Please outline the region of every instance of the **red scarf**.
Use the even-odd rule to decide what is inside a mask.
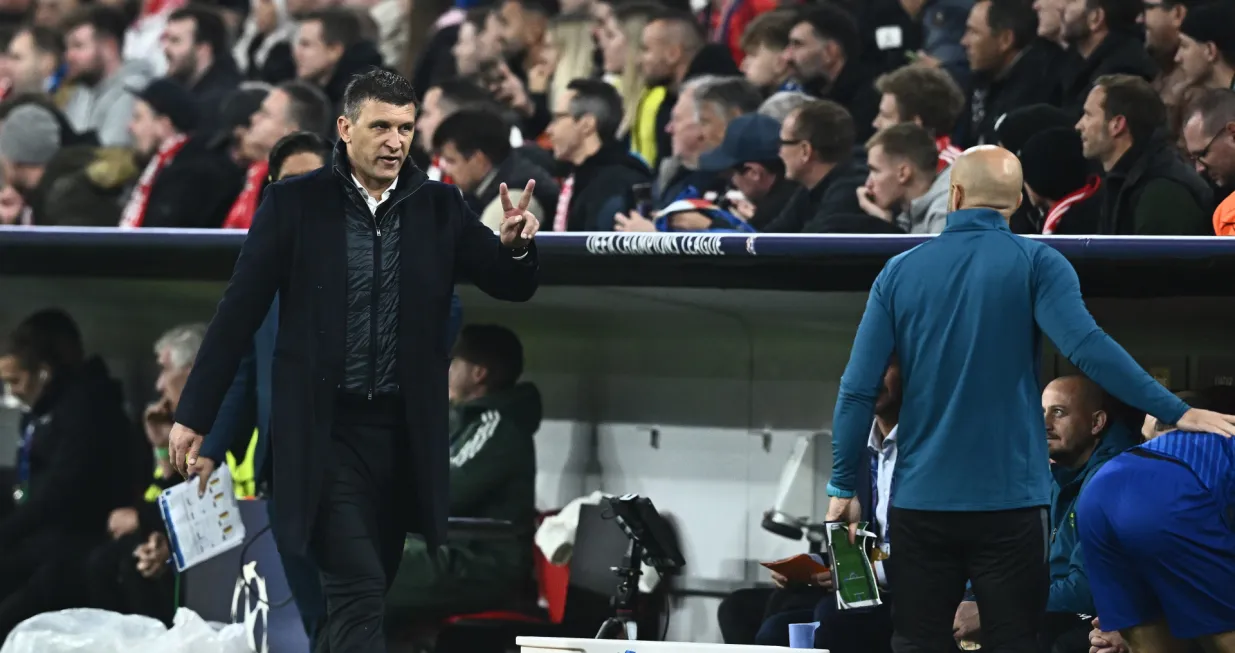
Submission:
[[[1080,189],[1069,194],[1062,198],[1056,206],[1047,214],[1042,233],[1047,236],[1054,233],[1060,220],[1070,207],[1075,203],[1089,199],[1100,189],[1101,179],[1096,175],[1092,175],[1086,185]]]
[[[941,172],[954,162],[957,157],[963,152],[951,143],[950,137],[946,135],[936,138],[936,145],[938,153],[938,159],[937,172]]]
[[[183,135],[177,135],[166,141],[147,165],[139,179],[122,214],[119,226],[123,228],[138,228],[143,224],[153,182],[161,170],[174,159],[176,155],[186,144],[188,137]]]
[[[268,162],[263,159],[250,165],[246,174],[246,183],[231,207],[222,227],[226,229],[249,229],[261,195],[262,188],[268,174]]]
[[[427,175],[431,180],[438,181],[445,184],[453,184],[453,179],[448,175],[444,171],[440,166],[440,159],[438,156],[434,156],[431,161],[429,168],[426,172]]]
[[[562,182],[558,203],[556,209],[552,230],[561,232],[568,230],[568,222],[570,203],[573,196],[573,188],[575,181],[573,173]]]

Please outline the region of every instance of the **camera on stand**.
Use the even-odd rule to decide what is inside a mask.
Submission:
[[[675,573],[684,567],[685,563],[670,526],[648,498],[633,494],[605,499],[612,517],[627,536],[629,541],[621,566],[612,568],[620,580],[612,601],[616,613],[604,622],[596,635],[596,639],[615,639],[638,640],[635,614],[635,604],[638,596],[642,565],[646,563],[663,576]]]

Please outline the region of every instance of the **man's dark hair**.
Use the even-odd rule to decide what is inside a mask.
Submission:
[[[773,51],[783,51],[788,45],[789,34],[793,27],[798,21],[797,12],[789,8],[780,8],[759,15],[747,25],[741,36],[740,47],[748,53],[763,47]]]
[[[938,152],[934,139],[926,129],[914,123],[900,123],[882,129],[869,139],[865,145],[868,153],[876,146],[882,147],[885,156],[907,160],[916,170],[934,175],[937,169]]]
[[[289,101],[287,109],[287,118],[300,130],[313,132],[328,138],[333,129],[334,119],[332,104],[325,94],[315,86],[301,81],[288,81],[276,87],[288,95]]]
[[[1202,126],[1206,134],[1216,134],[1228,125],[1235,122],[1235,91],[1228,89],[1207,89],[1199,94],[1188,107],[1187,115],[1188,119],[1197,114],[1201,116]]]
[[[668,23],[679,30],[680,44],[686,52],[698,52],[706,43],[706,35],[699,23],[691,13],[666,9],[649,16],[648,23],[661,22]]]
[[[67,34],[75,29],[85,26],[92,27],[96,38],[106,38],[114,41],[118,49],[123,47],[124,37],[128,27],[128,22],[122,12],[102,4],[89,4],[80,7],[67,16],[63,24],[63,32]]]
[[[1166,126],[1167,110],[1160,96],[1147,81],[1138,76],[1122,74],[1100,76],[1095,82],[1095,87],[1105,90],[1103,110],[1105,119],[1109,120],[1117,116],[1123,116],[1133,139],[1139,141],[1150,136],[1155,130]]]
[[[193,4],[173,12],[168,18],[168,22],[191,20],[194,25],[193,41],[195,45],[204,44],[209,46],[215,59],[229,56],[228,32],[227,27],[219,11],[212,7]]]
[[[817,159],[826,163],[839,163],[851,157],[856,138],[855,126],[852,116],[844,106],[829,100],[816,100],[802,106],[793,113],[796,117],[794,124],[795,129],[794,138],[809,143]]]
[[[1009,30],[1013,36],[1013,48],[1018,51],[1024,49],[1036,38],[1039,23],[1037,13],[1034,9],[1031,2],[1027,0],[981,0],[988,3],[987,23],[993,34]]]
[[[1144,10],[1143,0],[1087,0],[1086,5],[1087,9],[1091,11],[1097,9],[1103,10],[1107,29],[1114,31],[1128,31],[1137,29],[1137,23]]]
[[[74,319],[61,309],[50,308],[38,311],[25,318],[9,335],[4,345],[3,354],[13,356],[25,371],[32,372],[45,364],[54,372],[79,365],[84,361],[84,348],[80,331]]]
[[[268,160],[268,172],[271,180],[275,181],[281,178],[283,165],[292,156],[303,153],[310,153],[319,155],[324,161],[328,161],[331,153],[331,145],[319,134],[307,131],[298,131],[287,135],[278,140],[271,150]]]
[[[966,104],[965,95],[950,74],[942,70],[917,66],[905,66],[876,78],[875,88],[882,94],[892,95],[895,99],[899,116],[904,121],[920,120],[923,126],[936,136],[951,134]]]
[[[363,41],[364,26],[358,14],[350,8],[338,7],[333,7],[308,13],[301,19],[301,23],[312,21],[320,22],[323,43],[327,45],[340,45],[345,49]]]
[[[718,110],[726,121],[738,116],[757,112],[764,98],[757,88],[743,77],[720,78],[712,83],[705,83],[696,90],[694,98],[697,106],[709,105]]]
[[[63,55],[65,48],[63,38],[58,31],[43,26],[31,25],[27,25],[18,30],[18,34],[24,32],[30,34],[35,49],[41,52],[51,54],[59,58]]]
[[[484,368],[489,372],[484,386],[493,391],[504,390],[514,385],[523,373],[524,362],[523,347],[517,336],[504,326],[470,324],[462,328],[456,341],[453,356]]]
[[[815,33],[822,39],[832,40],[838,43],[848,60],[856,60],[860,54],[861,39],[856,20],[850,12],[830,2],[824,2],[817,5],[811,5],[800,10],[795,24],[804,22],[810,24]]]
[[[346,88],[343,98],[343,115],[353,121],[358,119],[361,106],[366,102],[373,101],[398,106],[417,105],[417,98],[411,82],[397,73],[380,69],[374,69],[355,76]]]
[[[463,78],[450,78],[433,85],[439,89],[441,94],[440,102],[446,102],[454,111],[463,108],[473,108],[478,107],[493,108],[497,106],[491,94],[482,87],[474,82]]]
[[[600,80],[588,79],[577,79],[570,82],[566,88],[575,94],[570,101],[568,111],[573,118],[578,119],[589,114],[595,119],[597,133],[603,143],[612,142],[616,137],[617,131],[622,119],[622,98],[611,84]]]
[[[434,132],[432,146],[434,150],[439,151],[451,142],[461,155],[468,158],[478,152],[483,153],[493,166],[500,165],[510,154],[512,150],[510,143],[510,128],[501,115],[487,109],[467,108],[453,113],[443,120]]]

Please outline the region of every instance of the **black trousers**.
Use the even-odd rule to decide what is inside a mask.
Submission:
[[[951,512],[906,510],[892,507],[888,516],[892,554],[887,562],[890,586],[896,598],[893,608],[893,650],[897,653],[947,653],[955,650],[952,626],[957,606],[963,597],[966,580],[971,580],[980,609],[982,652],[987,653],[1036,653],[1049,590],[1047,509],[1041,508],[986,512]]]
[[[384,402],[379,399],[367,405],[364,399],[341,398],[337,405],[332,435],[330,470],[308,549],[320,572],[327,613],[323,636],[331,653],[385,653],[386,647],[384,624],[384,597],[397,572],[406,535],[405,506],[398,498],[396,480],[407,467],[407,435],[401,408],[396,402]]]

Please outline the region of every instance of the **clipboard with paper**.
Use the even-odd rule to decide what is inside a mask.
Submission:
[[[167,529],[172,559],[178,573],[244,544],[246,534],[234,490],[233,478],[228,467],[224,465],[217,468],[208,479],[206,493],[198,495],[199,483],[198,479],[190,479],[165,490],[158,496],[158,505]]]
[[[876,573],[869,552],[878,537],[867,529],[868,523],[859,523],[854,543],[849,543],[847,523],[827,523],[826,534],[827,551],[832,571],[838,609],[852,609],[882,605]]]

